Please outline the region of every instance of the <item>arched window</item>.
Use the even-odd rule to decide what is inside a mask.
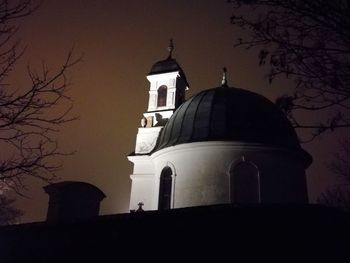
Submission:
[[[260,181],[259,172],[257,168],[253,163],[246,161],[242,161],[236,165],[233,169],[230,174],[230,190],[231,202],[246,204],[251,203],[260,203]]]
[[[167,94],[167,87],[164,85],[163,85],[158,88],[158,89],[157,106],[159,107],[166,106]]]
[[[170,167],[165,167],[162,171],[160,177],[159,193],[158,208],[160,210],[170,209],[171,207],[171,202],[172,182],[172,171]]]

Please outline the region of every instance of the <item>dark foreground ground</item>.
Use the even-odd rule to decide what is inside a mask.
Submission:
[[[315,262],[319,260],[331,262],[350,262],[350,215],[338,210],[315,205],[295,206],[291,205],[287,206],[278,205],[258,206],[218,205],[160,211],[137,212],[133,213],[102,216],[88,220],[60,223],[52,223],[42,222],[10,226],[0,228],[0,263],[15,262],[134,262],[170,261],[191,262],[250,262],[253,258],[263,262],[277,261],[282,262]]]

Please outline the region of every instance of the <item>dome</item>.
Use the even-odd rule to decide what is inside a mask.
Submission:
[[[224,86],[203,91],[194,96],[181,105],[174,113],[169,120],[162,131],[157,144],[153,152],[172,146],[191,142],[212,141],[231,141],[247,143],[254,143],[300,150],[301,148],[296,134],[289,121],[281,110],[273,103],[264,97],[255,93],[241,89]]]

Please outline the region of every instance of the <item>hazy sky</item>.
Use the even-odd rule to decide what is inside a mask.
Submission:
[[[156,61],[166,58],[169,38],[173,38],[175,46],[174,56],[184,70],[190,85],[187,98],[200,91],[220,85],[222,67],[227,66],[229,85],[247,89],[261,94],[272,100],[288,91],[289,81],[280,81],[270,85],[264,77],[264,69],[259,67],[256,57],[257,51],[232,47],[240,34],[229,22],[231,13],[229,5],[223,0],[135,0],[111,0],[46,0],[34,14],[23,19],[18,35],[27,50],[17,67],[16,76],[22,76],[27,63],[36,66],[44,60],[53,70],[63,62],[66,54],[74,45],[76,56],[83,54],[83,60],[71,70],[69,75],[72,83],[70,94],[74,101],[74,113],[80,116],[80,120],[67,125],[61,130],[59,141],[63,149],[76,150],[76,154],[65,159],[64,168],[58,175],[64,180],[74,180],[88,182],[100,188],[108,196],[101,204],[101,214],[128,212],[131,182],[129,176],[132,172],[132,164],[127,161],[127,155],[134,150],[137,130],[143,113],[147,108],[149,84],[145,76]],[[312,203],[317,196],[329,183],[329,179],[324,162],[329,159],[336,144],[335,134],[317,142],[302,146],[314,156],[314,162],[308,171],[309,198]],[[48,198],[42,189],[43,183],[35,181],[30,183],[29,199],[20,198],[18,204],[27,213],[23,221],[45,220]],[[23,82],[22,78],[17,77],[19,82]]]

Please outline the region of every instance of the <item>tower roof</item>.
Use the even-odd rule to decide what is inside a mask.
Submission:
[[[148,75],[158,74],[172,72],[177,71],[181,71],[182,74],[183,72],[180,66],[174,58],[168,57],[167,59],[156,62],[151,68],[151,69]]]
[[[184,80],[187,86],[189,86],[185,75],[184,72],[181,67],[178,63],[173,57],[172,59],[172,55],[174,48],[173,40],[171,38],[169,43],[168,50],[169,54],[167,58],[163,60],[161,60],[152,65],[150,72],[149,71],[148,76],[153,75],[167,73],[179,71],[180,75]]]
[[[167,73],[179,71],[180,76],[183,78],[187,86],[189,86],[189,85],[184,72],[181,67],[177,62],[177,61],[169,56],[167,59],[156,62],[151,68],[150,73],[149,71],[148,76],[151,75],[153,75]]]

